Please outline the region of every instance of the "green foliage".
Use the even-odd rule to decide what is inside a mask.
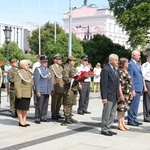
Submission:
[[[138,45],[146,45],[146,41],[147,39],[146,37],[150,28],[150,3],[146,0],[108,0],[109,2],[110,8],[113,12],[115,17],[116,17],[118,23],[126,30],[128,35],[129,35],[129,40],[131,44],[132,47],[136,47]]]
[[[45,44],[49,41],[53,41],[54,43],[54,24],[53,24],[49,22],[48,21],[45,25],[40,28],[41,38],[41,53],[44,54],[44,48]],[[32,32],[32,36],[30,36],[28,37],[29,45],[32,51],[34,51],[37,55],[39,52],[38,53],[39,49],[39,29],[37,29]],[[57,23],[56,28],[56,33],[58,34],[62,33],[63,35],[64,31]]]
[[[65,34],[64,30],[57,24],[57,28],[56,26],[57,31],[56,40],[56,44],[54,41],[54,25],[48,22],[42,27],[41,28],[41,53],[47,55],[49,59],[49,65],[53,63],[52,57],[58,53],[62,56],[63,61],[67,60],[68,54],[68,34]],[[83,53],[83,48],[79,40],[73,35],[72,36],[72,55],[77,58],[80,58]],[[38,54],[39,45],[38,42],[39,38],[38,40],[39,29],[38,29],[34,31],[33,30],[32,36],[28,37],[28,38],[30,45],[31,50]],[[79,64],[79,60],[78,59],[76,64]]]
[[[112,39],[107,38],[105,35],[101,35],[97,34],[98,35],[94,35],[93,39],[89,40],[82,41],[83,49],[84,47],[84,52],[88,55],[89,59],[89,61],[93,66],[97,65],[95,64],[99,62],[102,64],[106,64],[108,61],[108,56],[112,53],[113,53],[117,54],[120,58],[123,57],[129,58],[130,56],[130,50],[127,50],[122,46],[118,44],[114,44],[111,40]]]
[[[7,51],[8,48],[9,54],[9,60],[13,59],[14,58],[18,59],[19,60],[23,59],[24,57],[24,55],[22,51],[15,42],[11,42],[7,45],[5,42],[0,49],[1,55],[0,54],[0,59],[4,61],[5,63],[7,59],[6,57]]]
[[[53,63],[52,58],[52,57],[58,53],[62,56],[63,61],[67,60],[68,54],[68,34],[58,34],[57,37],[57,42],[55,43],[51,40],[52,41],[47,41],[44,46],[43,49],[44,47],[44,53],[48,56],[49,60],[50,65],[51,64]],[[74,36],[72,38],[72,55],[77,58],[79,58],[80,58],[82,54],[83,56],[83,48],[79,40]],[[75,64],[79,64],[79,60],[77,59],[77,63]]]

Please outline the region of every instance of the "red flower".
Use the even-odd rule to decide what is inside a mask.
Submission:
[[[92,75],[93,75],[93,72],[92,71],[86,72],[88,71],[81,71],[80,73],[74,76],[74,78],[81,82],[82,82],[86,79]]]

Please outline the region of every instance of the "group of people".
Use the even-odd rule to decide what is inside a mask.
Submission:
[[[64,122],[68,124],[77,123],[78,121],[72,118],[73,114],[72,111],[74,105],[76,105],[76,98],[79,91],[79,102],[77,112],[80,115],[90,114],[91,112],[88,111],[89,100],[89,96],[91,85],[91,76],[94,77],[94,92],[96,91],[96,87],[100,85],[101,92],[101,97],[103,105],[102,116],[101,130],[101,134],[108,136],[116,135],[118,133],[111,131],[111,125],[113,124],[117,110],[118,122],[118,129],[122,131],[131,129],[125,124],[125,112],[128,112],[128,118],[127,125],[138,126],[143,124],[137,120],[138,110],[141,95],[144,90],[143,101],[143,113],[145,122],[150,122],[150,108],[149,101],[150,97],[149,93],[150,89],[150,53],[148,53],[147,58],[147,62],[142,65],[141,66],[138,62],[140,58],[140,51],[134,50],[131,54],[131,59],[128,63],[128,58],[120,58],[115,54],[109,54],[109,63],[101,69],[100,67],[100,63],[97,64],[92,73],[91,74],[91,69],[88,64],[88,56],[84,54],[81,58],[81,64],[76,68],[74,67],[76,60],[76,58],[72,56],[69,56],[65,63],[62,63],[62,58],[60,54],[56,54],[53,58],[53,64],[48,68],[48,57],[44,55],[38,56],[38,61],[33,64],[33,68],[31,70],[31,61],[27,60],[20,60],[20,69],[18,69],[18,60],[16,59],[11,60],[11,68],[8,72],[8,80],[10,84],[10,110],[13,116],[18,116],[19,121],[18,125],[21,127],[26,127],[31,125],[26,122],[27,111],[29,110],[30,101],[33,94],[34,98],[35,110],[35,118],[34,122],[37,124],[41,124],[41,122],[49,122],[47,114],[48,110],[49,98],[51,95],[51,119],[54,120],[64,119]],[[61,115],[60,110],[61,106],[63,106],[64,117]]]
[[[101,88],[101,94],[103,106],[102,117],[101,134],[108,136],[112,136],[117,134],[118,133],[112,131],[110,126],[114,123],[115,115],[117,110],[118,122],[118,129],[122,131],[128,130],[130,129],[125,123],[125,112],[128,112],[127,117],[127,124],[131,126],[137,126],[142,125],[142,123],[138,121],[137,117],[138,113],[138,109],[141,95],[143,94],[143,111],[144,121],[146,122],[150,122],[150,97],[149,93],[150,89],[150,53],[147,54],[147,62],[142,65],[138,63],[141,56],[140,51],[136,50],[134,50],[131,54],[131,61],[130,59],[129,63],[127,58],[120,58],[115,54],[111,54],[109,57],[109,61],[107,65],[102,69],[101,74],[101,80],[100,84]]]
[[[18,59],[11,59],[11,69],[8,70],[8,76],[7,78],[9,82],[10,104],[10,110],[12,117],[18,116],[19,121],[18,125],[21,127],[26,127],[31,125],[27,123],[26,117],[28,109],[29,111],[30,101],[32,96],[34,97],[35,113],[35,118],[34,122],[37,124],[41,124],[41,122],[48,122],[50,121],[47,117],[49,98],[51,95],[51,119],[54,120],[64,119],[64,122],[68,124],[77,123],[78,121],[72,118],[73,114],[72,113],[72,108],[76,103],[76,98],[79,90],[80,97],[79,98],[79,107],[77,111],[79,115],[89,114],[88,108],[89,96],[89,92],[91,84],[91,80],[90,75],[86,76],[80,83],[80,79],[74,77],[79,77],[82,71],[90,71],[90,68],[86,65],[88,65],[88,57],[89,56],[85,55],[81,57],[81,65],[76,68],[74,67],[76,60],[76,58],[72,56],[67,57],[69,58],[62,65],[62,59],[60,54],[56,54],[53,58],[53,64],[48,68],[48,57],[44,55],[38,56],[38,61],[34,64],[31,70],[31,60],[22,60],[19,62],[20,68],[18,66]],[[63,106],[64,117],[61,115],[60,110],[61,106]]]

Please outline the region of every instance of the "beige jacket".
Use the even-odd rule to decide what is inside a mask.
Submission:
[[[27,71],[26,71],[23,69],[22,69],[18,71],[15,75],[14,85],[17,98],[31,98],[32,96],[32,92],[33,80],[31,74]]]

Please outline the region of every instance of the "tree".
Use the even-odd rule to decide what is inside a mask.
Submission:
[[[67,60],[68,54],[68,38],[69,40],[68,34],[57,34],[57,41],[55,44],[52,40],[45,42],[45,44],[43,48],[44,49],[44,53],[48,56],[50,64],[52,64],[52,58],[55,54],[59,53],[62,57],[63,61]],[[77,39],[73,34],[72,39],[72,55],[77,58],[80,58],[83,54],[83,48],[81,44],[79,39]],[[77,61],[76,65],[80,64],[79,63],[79,59],[77,59]]]
[[[130,54],[130,50],[126,50],[125,47],[122,46],[118,44],[114,44],[111,39],[108,38],[104,35],[96,34],[98,35],[94,35],[93,39],[89,40],[82,41],[82,43],[84,50],[85,54],[87,54],[89,58],[89,62],[92,63],[93,66],[95,66],[97,62],[100,62],[102,64],[106,64],[108,61],[108,57],[111,53],[115,53],[116,54],[120,57],[124,57],[129,58]]]
[[[54,24],[53,24],[49,22],[48,22],[43,26],[42,26],[40,30],[41,30],[41,53],[43,54],[44,49],[43,48],[46,42],[49,41],[53,41],[54,43],[54,33],[55,29],[54,28]],[[39,46],[39,29],[37,29],[33,31],[31,36],[28,37],[29,45],[32,51],[33,51],[37,54],[38,54]],[[64,33],[64,31],[57,23],[56,25],[56,30],[57,28],[56,33],[59,34]]]
[[[13,58],[15,58],[19,60],[23,59],[24,57],[23,51],[21,50],[15,42],[11,42],[8,44],[9,56],[9,60]],[[2,48],[0,48],[1,55],[1,59],[4,61],[8,60],[7,59],[6,56],[7,46],[5,42],[2,46]]]
[[[150,28],[150,2],[149,4],[148,0],[107,0],[109,1],[110,9],[112,10],[117,21],[123,28],[127,33],[129,36],[129,42],[130,42],[132,47],[136,47],[138,45],[144,45],[146,44],[148,31]]]

